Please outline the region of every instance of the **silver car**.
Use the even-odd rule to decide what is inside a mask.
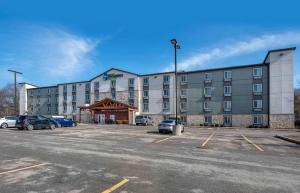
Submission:
[[[1,117],[0,120],[0,127],[2,128],[15,127],[17,118],[16,116],[4,116],[6,117]]]
[[[136,116],[135,121],[136,125],[153,125],[153,121],[151,117],[149,116]]]
[[[163,121],[159,124],[158,129],[159,133],[162,133],[173,132],[173,129],[175,129],[175,120],[165,120]],[[182,125],[182,131],[180,132],[184,132],[184,126],[179,120],[177,124],[180,125]]]

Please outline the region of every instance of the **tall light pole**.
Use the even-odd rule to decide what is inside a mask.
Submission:
[[[174,54],[175,70],[175,120],[176,118],[175,123],[176,127],[178,124],[178,103],[177,88],[177,49],[180,49],[180,47],[176,39],[175,38],[171,40],[172,45],[173,43],[174,49]]]
[[[22,73],[17,71],[11,70],[7,70],[10,72],[14,73],[14,103],[15,115],[18,115],[17,110],[17,74],[21,74],[20,75],[24,73]]]

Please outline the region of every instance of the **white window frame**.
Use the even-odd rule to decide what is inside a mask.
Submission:
[[[231,96],[232,92],[232,86],[231,85],[228,85],[224,86],[224,91],[223,89],[224,93],[224,96]],[[227,88],[226,90],[227,87],[229,92],[226,92]]]
[[[163,83],[169,83],[170,81],[170,75],[164,75],[163,78]]]
[[[180,82],[183,83],[187,83],[187,75],[181,75],[180,81],[181,80]]]
[[[184,112],[187,111],[187,102],[186,101],[182,101],[181,103],[180,101],[180,110]]]
[[[204,95],[207,97],[211,97],[212,95],[212,87],[204,87]],[[210,90],[210,93],[207,93],[207,89]]]
[[[258,84],[253,84],[253,92],[256,93],[262,93],[263,89],[263,84],[261,83],[256,83]],[[256,88],[260,88],[260,90],[256,90]],[[260,85],[259,86],[259,87],[256,86]]]
[[[72,112],[76,112],[76,102],[72,102]],[[75,107],[75,108],[74,109],[74,107]]]
[[[205,115],[204,118],[204,123],[207,124],[211,124],[212,122],[212,116],[210,115]]]
[[[229,70],[225,71],[224,72],[224,80],[231,80],[232,78],[232,71],[227,71]]]
[[[143,84],[144,86],[148,86],[149,84],[149,77],[145,77],[144,79],[143,77]]]
[[[168,101],[163,101],[163,109],[165,110],[169,110],[170,106],[170,102]],[[168,105],[165,105],[166,104]]]
[[[169,89],[163,89],[163,96],[170,96],[170,94]],[[167,93],[167,94],[166,95],[166,93]]]
[[[223,125],[232,125],[232,116],[230,115],[224,115],[223,118]],[[228,122],[230,123],[226,123],[226,119],[231,121]]]
[[[205,101],[203,104],[203,107],[205,111],[211,111],[210,102],[209,101]]]
[[[128,81],[129,86],[133,86],[135,81],[134,82],[134,78],[129,78]]]
[[[130,98],[134,98],[134,90],[129,90],[129,96]]]
[[[232,101],[225,101],[223,102],[223,108],[224,108],[224,111],[231,111],[232,108]],[[228,106],[230,106],[228,107]],[[229,104],[229,105],[228,105]]]
[[[253,100],[253,108],[256,109],[262,109],[263,105],[263,100],[259,100],[261,99],[257,100]],[[259,106],[255,106],[255,104],[261,104]]]
[[[149,112],[149,103],[147,102],[143,102],[143,112]],[[147,108],[145,108],[146,105]]]
[[[186,97],[187,95],[187,89],[181,89],[180,92],[180,96]]]
[[[254,78],[258,78],[262,77],[263,73],[263,71],[262,67],[256,67],[254,68],[253,69],[253,76]],[[257,74],[256,73],[256,72],[261,72]]]
[[[143,97],[149,97],[149,90],[143,90]],[[148,94],[145,94],[146,93]]]
[[[207,81],[211,81],[212,79],[212,74],[210,71],[209,73],[205,73],[204,76],[204,80]]]
[[[253,125],[262,125],[263,123],[263,116],[261,115],[253,115]]]

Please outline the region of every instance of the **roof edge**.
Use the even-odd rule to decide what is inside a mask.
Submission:
[[[296,50],[296,47],[291,47],[287,48],[277,49],[269,50],[263,62],[264,63],[266,63],[267,58],[268,58],[270,53],[275,52],[285,51],[292,50]]]

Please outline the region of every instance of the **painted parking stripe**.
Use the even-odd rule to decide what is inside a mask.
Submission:
[[[240,135],[249,143],[253,145],[256,149],[260,151],[265,151],[263,149],[254,143],[244,135],[242,134]]]
[[[160,140],[158,140],[153,143],[159,143],[174,137],[176,136],[171,136]]]
[[[22,168],[11,170],[3,172],[0,173],[0,175],[2,175],[6,174],[20,171],[34,168],[44,166],[49,164],[47,163],[41,163],[43,164],[39,164],[35,165]]]
[[[117,189],[122,186],[129,181],[129,179],[125,179],[120,182],[116,184],[108,189],[107,189],[101,193],[109,193]]]
[[[214,136],[216,132],[213,132],[204,142],[201,146],[201,147],[205,147],[206,145],[209,141],[210,140],[211,140],[213,136]]]

